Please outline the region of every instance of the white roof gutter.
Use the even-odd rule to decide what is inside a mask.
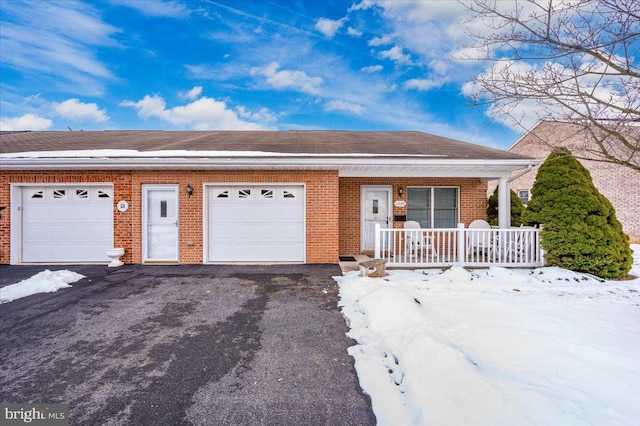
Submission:
[[[538,162],[534,160],[459,160],[436,158],[306,158],[261,157],[257,158],[0,158],[0,170],[19,170],[23,171],[34,170],[336,170],[340,177],[472,177],[487,179],[510,177],[512,172],[520,170]]]
[[[109,157],[102,158],[98,157],[87,158],[75,157],[62,158],[28,157],[2,157],[0,159],[0,170],[88,169],[95,170],[118,169],[146,169],[150,168],[171,169],[185,169],[202,168],[206,169],[225,168],[266,168],[279,167],[339,169],[344,166],[475,166],[480,168],[505,167],[515,170],[540,163],[536,160],[522,159],[505,160],[451,159],[426,157],[380,157],[350,158],[340,157],[334,158],[322,157],[318,158],[280,157],[255,157],[251,158],[235,157],[195,157],[179,158],[147,157],[113,158]]]

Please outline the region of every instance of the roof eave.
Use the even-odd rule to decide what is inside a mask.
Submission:
[[[395,157],[373,158],[289,158],[275,157],[251,158],[137,158],[17,158],[2,158],[0,162],[0,170],[217,170],[223,169],[266,170],[338,170],[340,176],[351,177],[379,176],[394,177],[446,176],[457,177],[491,177],[507,175],[514,171],[538,164],[539,160],[529,159],[459,159]]]

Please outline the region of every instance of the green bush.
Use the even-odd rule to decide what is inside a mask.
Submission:
[[[632,252],[629,246],[629,237],[623,232],[621,223],[617,220],[613,206],[594,186],[589,171],[565,148],[556,148],[540,167],[532,191],[532,197],[522,215],[523,221],[528,224],[542,224],[541,243],[546,252],[546,263],[551,266],[557,266],[576,271],[591,273],[603,278],[619,278],[625,276],[632,267]]]
[[[519,196],[512,190],[510,191],[511,219],[511,226],[520,226],[522,223],[521,215],[525,208]],[[494,192],[489,198],[488,201],[487,214],[488,220],[491,225],[498,225],[498,189],[497,186]]]

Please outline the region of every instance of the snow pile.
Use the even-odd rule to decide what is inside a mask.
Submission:
[[[485,425],[612,424],[629,425],[640,419],[638,393],[640,376],[640,280],[599,282],[595,279],[558,268],[511,270],[500,268],[470,271],[456,267],[443,271],[392,271],[383,279],[359,277],[357,271],[335,279],[339,282],[342,309],[351,329],[348,335],[359,343],[348,350],[354,358],[361,386],[370,396],[379,425]],[[640,245],[636,245],[633,275],[640,276]]]
[[[46,293],[55,292],[61,288],[71,287],[70,283],[75,283],[86,276],[67,270],[63,270],[55,271],[45,270],[33,276],[18,283],[7,286],[0,289],[0,303],[10,302],[17,299],[40,293]]]

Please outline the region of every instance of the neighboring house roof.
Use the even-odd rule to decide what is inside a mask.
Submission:
[[[625,232],[634,240],[640,240],[640,221],[638,214],[640,210],[640,173],[630,168],[616,164],[589,160],[579,159],[582,165],[589,170],[594,184],[603,195],[608,198],[616,210],[617,217],[623,224]],[[553,145],[566,147],[570,150],[577,150],[589,145],[591,139],[581,126],[563,122],[541,121],[507,150],[514,153],[535,158],[542,162],[550,154]],[[530,190],[534,183],[538,167],[534,167],[533,171],[513,180],[510,187],[515,190]],[[640,132],[640,128],[629,128],[630,131]],[[495,186],[491,186],[487,189],[492,192]]]
[[[120,168],[162,167],[197,168],[237,167],[256,168],[282,167],[303,168],[336,168],[347,174],[359,167],[362,173],[369,173],[361,168],[382,167],[410,167],[423,169],[429,165],[434,172],[439,167],[451,167],[485,169],[490,177],[508,170],[517,170],[537,162],[521,155],[420,132],[289,131],[78,131],[74,132],[0,132],[0,169],[23,168]]]

